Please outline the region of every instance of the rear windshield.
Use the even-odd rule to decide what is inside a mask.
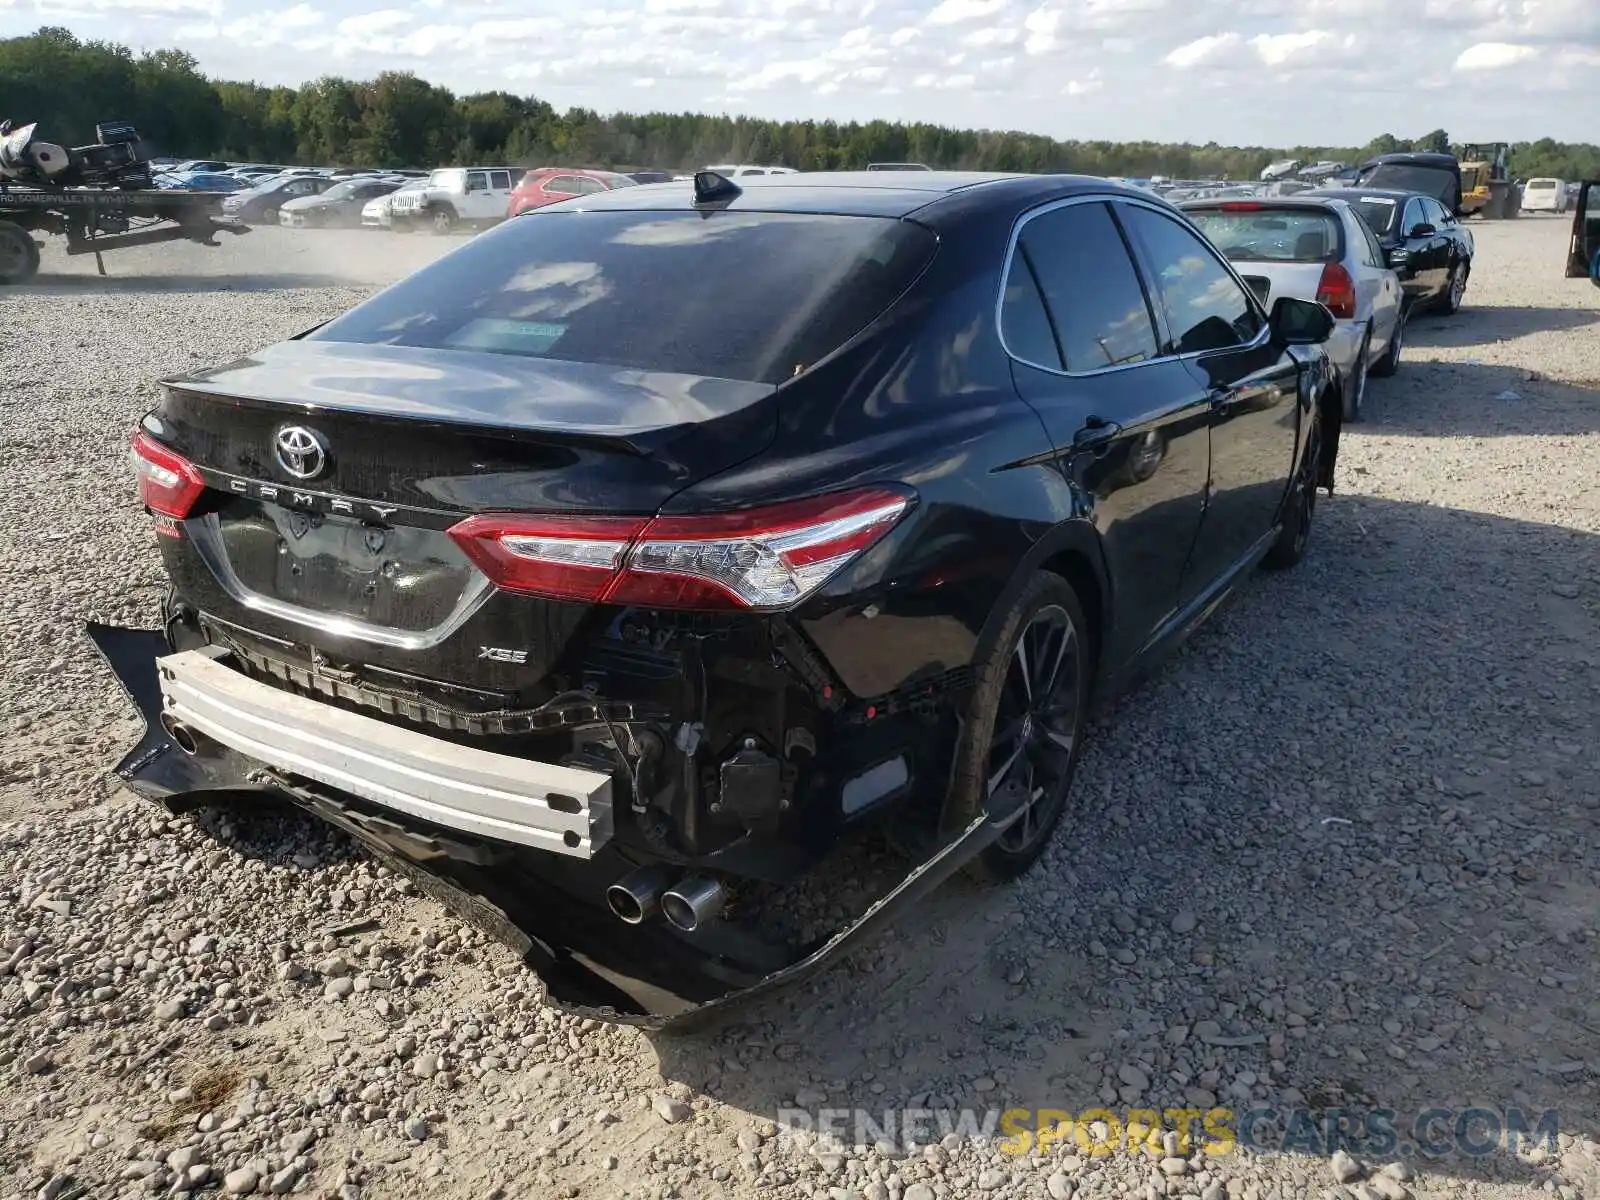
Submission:
[[[895,219],[814,214],[671,211],[538,212],[514,218],[375,296],[309,335],[316,340],[469,350],[778,384],[835,350],[886,308],[930,262],[938,240],[923,227]]]
[[[1214,245],[1230,260],[1237,262],[1323,262],[1338,260],[1342,254],[1339,223],[1332,214],[1317,210],[1283,208],[1244,211],[1190,210],[1188,215]]]
[[[1386,197],[1353,195],[1347,201],[1359,214],[1376,235],[1382,236],[1389,233],[1396,225],[1400,211],[1400,205],[1394,198]]]
[[[1529,181],[1526,185],[1526,190],[1531,191],[1549,191],[1556,190],[1558,185],[1556,180],[1544,180],[1536,179]]]
[[[1381,164],[1359,177],[1360,186],[1399,191],[1418,192],[1437,199],[1448,208],[1455,204],[1456,178],[1448,171],[1443,169],[1401,164]]]

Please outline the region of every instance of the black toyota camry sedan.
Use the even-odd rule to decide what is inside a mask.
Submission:
[[[238,360],[171,380],[132,436],[134,466],[172,586],[161,630],[89,629],[150,725],[118,771],[133,788],[174,808],[285,797],[347,831],[519,945],[555,1003],[615,1020],[665,1024],[795,980],[957,870],[1001,881],[1031,866],[1068,810],[1089,707],[1172,647],[1258,566],[1290,568],[1306,553],[1318,486],[1332,486],[1339,388],[1322,346],[1334,323],[1322,305],[1284,298],[1269,311],[1177,209],[1140,191],[1089,178],[861,172],[656,184],[585,197],[512,219],[322,326]],[[852,924],[802,945],[777,932],[750,898],[806,877],[847,835],[881,829],[908,860],[907,875]]]

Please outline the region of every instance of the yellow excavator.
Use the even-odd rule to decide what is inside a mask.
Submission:
[[[1508,163],[1510,147],[1507,143],[1465,144],[1459,154],[1461,181],[1461,215],[1479,214],[1485,219],[1510,219],[1518,216],[1521,209],[1521,195],[1510,173]]]

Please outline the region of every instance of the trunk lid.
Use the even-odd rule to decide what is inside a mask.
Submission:
[[[296,644],[448,680],[495,688],[541,676],[585,617],[587,605],[497,595],[445,530],[471,513],[511,511],[596,515],[652,514],[675,493],[764,449],[776,429],[773,385],[470,352],[292,340],[225,366],[172,380],[146,427],[200,469],[210,491],[201,517],[187,521],[187,537],[167,550],[180,587],[202,610]],[[505,655],[478,662],[481,647],[511,648]]]
[[[1270,304],[1280,297],[1285,296],[1316,302],[1324,267],[1324,263],[1267,263],[1253,261],[1236,263],[1236,267],[1264,304]]]

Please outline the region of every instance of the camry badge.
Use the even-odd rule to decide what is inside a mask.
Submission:
[[[329,458],[327,442],[318,434],[307,427],[295,425],[282,428],[276,434],[274,447],[277,464],[289,475],[300,480],[309,480],[317,477],[325,470]]]

